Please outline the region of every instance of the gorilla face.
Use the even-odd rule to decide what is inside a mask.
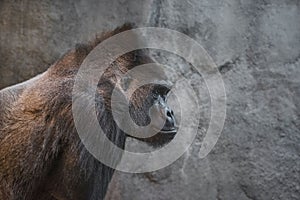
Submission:
[[[168,94],[170,90],[167,86],[163,85],[145,85],[134,92],[132,96],[133,102],[137,102],[141,99],[139,105],[134,105],[134,103],[131,103],[129,111],[133,119],[137,125],[142,126],[146,126],[151,123],[150,129],[151,129],[157,133],[153,136],[146,138],[136,138],[146,142],[153,146],[160,146],[169,142],[176,136],[177,128],[176,121],[173,110],[169,106],[167,102]],[[145,94],[145,90],[148,95],[144,98],[141,98],[141,94]],[[162,121],[164,123],[163,127],[161,128]]]

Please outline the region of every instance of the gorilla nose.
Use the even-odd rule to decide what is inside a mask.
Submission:
[[[166,121],[164,126],[162,130],[163,131],[172,132],[176,132],[176,122],[175,118],[174,113],[169,107],[165,107],[165,113]]]

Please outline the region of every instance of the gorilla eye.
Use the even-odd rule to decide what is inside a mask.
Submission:
[[[155,90],[154,90],[152,94],[153,98],[156,99],[158,98],[160,94],[159,91]]]

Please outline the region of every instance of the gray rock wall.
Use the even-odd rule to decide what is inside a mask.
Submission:
[[[44,70],[68,49],[72,48],[76,43],[88,40],[101,31],[111,29],[126,22],[134,22],[141,26],[155,26],[171,28],[183,32],[198,41],[207,50],[221,70],[227,92],[227,116],[223,132],[214,149],[204,160],[198,157],[201,141],[198,137],[185,155],[169,167],[152,173],[138,174],[116,173],[108,194],[107,199],[226,199],[271,199],[296,200],[300,199],[300,106],[299,102],[300,92],[300,0],[188,0],[184,1],[156,0],[142,1],[138,0],[86,1],[81,0],[71,1],[18,1],[14,2],[3,0],[0,5],[0,88],[28,79]],[[198,74],[190,74],[191,80],[199,91],[203,82]],[[177,68],[182,68],[178,62],[172,61]],[[134,145],[134,141],[129,141],[128,145]]]

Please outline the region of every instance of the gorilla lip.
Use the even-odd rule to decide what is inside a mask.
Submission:
[[[167,130],[162,130],[155,127],[153,127],[153,130],[158,132],[153,136],[149,137],[149,138],[153,137],[158,134],[164,134],[172,136],[172,137],[175,136],[178,130],[178,127],[174,127],[173,129]],[[140,139],[131,135],[127,134],[127,137],[135,138],[136,139]]]
[[[162,130],[164,129],[160,130],[156,128],[153,129],[156,131],[158,131],[158,133],[164,133],[168,134],[171,133],[175,133],[173,134],[177,133],[178,127],[175,127],[169,130]]]

